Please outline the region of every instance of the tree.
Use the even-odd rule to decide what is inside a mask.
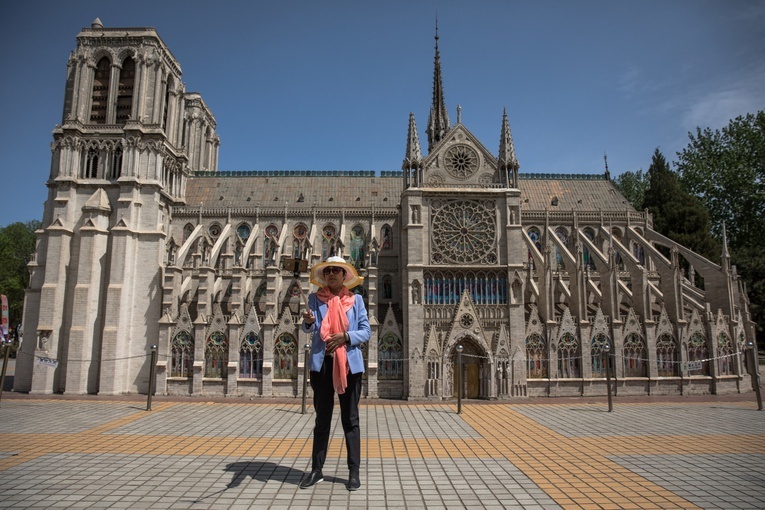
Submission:
[[[714,232],[721,232],[723,222],[725,223],[731,258],[748,289],[751,317],[756,322],[760,341],[765,327],[765,213],[765,110],[737,117],[721,130],[697,129],[695,134],[689,133],[690,145],[677,154],[679,159],[676,165],[684,188],[697,195],[709,210]]]
[[[643,206],[653,215],[653,229],[710,260],[720,262],[721,246],[711,235],[709,213],[699,199],[686,192],[681,186],[677,176],[671,169],[665,158],[657,147],[654,153],[647,174],[649,184],[645,194]]]
[[[36,247],[36,237],[34,233],[42,224],[35,220],[25,223],[17,222],[0,228],[0,293],[7,295],[9,303],[10,324],[14,325],[20,323],[22,317],[24,293],[29,284],[29,273],[26,266],[31,259]]]
[[[765,110],[757,113],[738,117],[721,130],[697,129],[695,134],[689,133],[690,144],[678,154],[679,159],[676,164],[683,187],[689,192],[699,197],[710,212],[714,232],[720,236],[722,229],[722,223],[725,222],[727,236],[732,249],[745,247],[762,246],[761,237],[765,227]]]
[[[649,184],[648,178],[648,174],[641,169],[635,172],[629,171],[624,172],[615,179],[614,184],[617,188],[633,206],[636,210],[642,210],[644,201],[645,194]]]

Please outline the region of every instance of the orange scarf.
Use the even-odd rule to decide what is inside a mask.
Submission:
[[[320,330],[320,337],[326,343],[332,334],[347,332],[349,325],[347,313],[353,306],[355,302],[355,295],[343,287],[336,296],[326,287],[322,287],[317,293],[318,299],[327,305],[328,311],[322,322]],[[333,372],[333,385],[337,394],[343,394],[347,386],[347,375],[349,371],[346,346],[343,345],[334,351]]]

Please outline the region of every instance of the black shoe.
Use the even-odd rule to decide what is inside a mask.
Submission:
[[[361,485],[359,476],[359,472],[351,472],[349,475],[349,479],[346,487],[348,491],[355,491],[359,489]]]
[[[305,489],[311,487],[316,484],[324,480],[323,477],[322,472],[318,470],[313,470],[308,475],[304,476],[299,485],[300,489]]]

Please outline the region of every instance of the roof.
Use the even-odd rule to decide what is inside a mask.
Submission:
[[[398,206],[403,188],[402,172],[384,172],[379,176],[373,171],[244,171],[236,172],[199,173],[189,178],[186,189],[186,207],[193,209],[202,205],[206,208],[260,208],[264,213],[266,209],[300,208],[335,209],[394,209]],[[520,174],[521,206],[523,211],[557,210],[562,212],[579,211],[616,211],[635,210],[613,184],[601,174],[574,175],[570,174]]]

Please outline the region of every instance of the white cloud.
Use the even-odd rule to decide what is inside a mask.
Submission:
[[[730,76],[725,85],[719,88],[696,92],[695,97],[690,97],[684,109],[682,120],[684,127],[689,130],[693,130],[697,127],[717,129],[727,126],[730,120],[748,113],[754,113],[765,108],[765,89],[762,85],[765,81],[765,65],[759,64],[758,66],[737,76]]]

